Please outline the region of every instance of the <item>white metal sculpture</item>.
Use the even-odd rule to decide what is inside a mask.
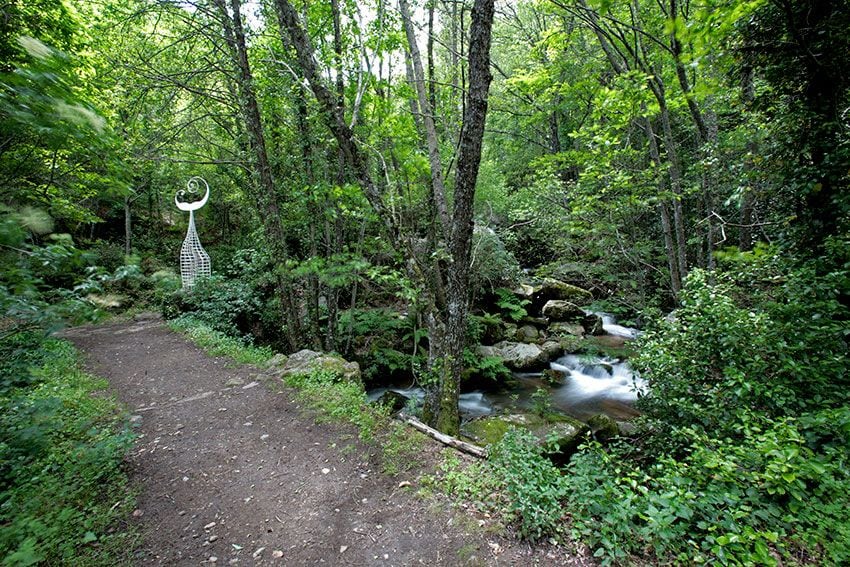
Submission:
[[[189,212],[189,224],[187,234],[181,248],[180,257],[180,266],[183,289],[192,287],[198,277],[208,277],[211,273],[211,267],[210,258],[201,245],[194,222],[194,211],[198,210],[205,205],[209,197],[209,187],[206,181],[200,177],[191,177],[187,183],[187,190],[179,190],[175,196],[175,203],[178,209]],[[203,197],[199,200],[186,202],[188,199],[200,192],[201,183],[205,190]]]

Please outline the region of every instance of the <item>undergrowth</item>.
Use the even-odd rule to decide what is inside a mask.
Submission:
[[[243,339],[234,337],[213,329],[205,324],[190,317],[183,316],[169,321],[169,327],[173,330],[183,334],[211,355],[228,357],[239,363],[260,365],[270,359],[274,353],[270,348],[263,346],[255,346]]]
[[[47,565],[106,566],[129,563],[128,555],[135,546],[136,534],[122,522],[134,508],[134,497],[120,464],[133,439],[126,420],[113,399],[100,393],[108,383],[79,369],[76,350],[66,341],[44,337],[40,332],[24,332],[3,339],[0,361],[0,529],[0,563],[5,566]]]

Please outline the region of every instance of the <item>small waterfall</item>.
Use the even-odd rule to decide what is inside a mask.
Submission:
[[[628,339],[635,339],[640,335],[640,331],[636,329],[620,325],[616,323],[616,319],[611,315],[603,312],[592,312],[603,320],[603,329],[607,334],[625,338]]]
[[[508,391],[492,392],[473,391],[460,394],[459,409],[465,419],[501,411],[507,412],[526,411],[532,406],[532,396],[540,387],[550,390],[553,407],[580,419],[587,419],[602,412],[618,419],[628,419],[638,414],[632,406],[640,395],[647,391],[647,384],[630,366],[627,361],[609,357],[584,354],[567,354],[550,363],[550,368],[564,375],[563,384],[552,386],[543,380],[539,372],[514,372],[515,384]],[[606,333],[627,339],[634,339],[641,331],[617,324],[613,316],[605,313],[595,313],[603,319],[603,327]],[[372,402],[389,389],[416,401],[417,405],[422,405],[425,390],[417,387],[385,387],[371,390],[368,397]]]

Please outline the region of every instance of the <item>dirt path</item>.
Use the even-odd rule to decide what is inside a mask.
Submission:
[[[106,378],[138,424],[139,435],[129,460],[131,478],[141,487],[136,516],[144,541],[136,557],[138,565],[405,565],[561,565],[574,562],[552,551],[532,551],[525,545],[485,535],[471,518],[459,517],[397,485],[405,479],[417,486],[415,475],[393,479],[380,473],[372,449],[360,443],[352,432],[340,426],[318,424],[292,401],[290,393],[258,378],[256,369],[213,358],[154,320],[73,329],[64,334],[87,355],[91,371]]]

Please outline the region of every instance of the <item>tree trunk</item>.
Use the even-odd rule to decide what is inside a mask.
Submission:
[[[412,67],[415,88],[417,95],[419,109],[422,115],[428,149],[428,153],[435,204],[443,235],[448,237],[449,225],[449,219],[445,194],[444,180],[437,133],[434,118],[434,109],[427,95],[424,74],[420,55],[414,31],[407,0],[399,0],[399,6],[406,34]]]
[[[663,89],[663,85],[656,77],[656,84],[660,87],[655,91],[660,108],[660,116],[665,149],[669,166],[668,170],[671,189],[673,193],[673,217],[677,248],[677,261],[680,278],[684,279],[688,273],[686,249],[687,244],[684,226],[684,219],[683,194],[681,176],[681,170],[676,143],[673,134],[670,120],[669,111]]]
[[[229,0],[232,14],[228,14],[224,0],[213,0],[222,18],[225,39],[233,55],[238,74],[239,97],[246,129],[249,139],[249,146],[253,154],[252,169],[257,178],[257,200],[259,204],[267,243],[277,264],[282,267],[287,259],[285,237],[280,218],[280,207],[268,157],[260,111],[253,85],[253,78],[248,58],[246,41],[241,16],[241,0]],[[294,351],[300,346],[301,335],[300,322],[292,288],[285,275],[277,274],[276,289],[285,325],[285,335],[289,348]]]
[[[132,232],[131,231],[131,202],[130,197],[128,194],[124,200],[124,218],[125,240],[125,256],[129,256],[132,250],[131,241]]]
[[[675,251],[672,227],[670,219],[669,210],[666,202],[662,201],[658,206],[661,220],[668,268],[670,273],[670,283],[674,298],[677,299],[681,289],[681,278],[678,269],[677,257]],[[660,172],[661,164],[660,154],[652,125],[648,117],[643,119],[645,131],[648,139],[650,151],[650,156],[654,164],[659,171],[659,191],[663,191],[663,183]]]
[[[438,408],[431,408],[435,416],[433,425],[441,431],[454,435],[459,429],[458,401],[463,364],[463,351],[466,345],[466,338],[469,303],[469,283],[475,188],[480,164],[482,144],[488,104],[489,85],[492,79],[489,60],[492,25],[494,14],[494,0],[475,0],[472,11],[468,57],[469,79],[456,173],[454,201],[449,250],[452,263],[448,271],[445,348],[449,370],[440,373]]]

